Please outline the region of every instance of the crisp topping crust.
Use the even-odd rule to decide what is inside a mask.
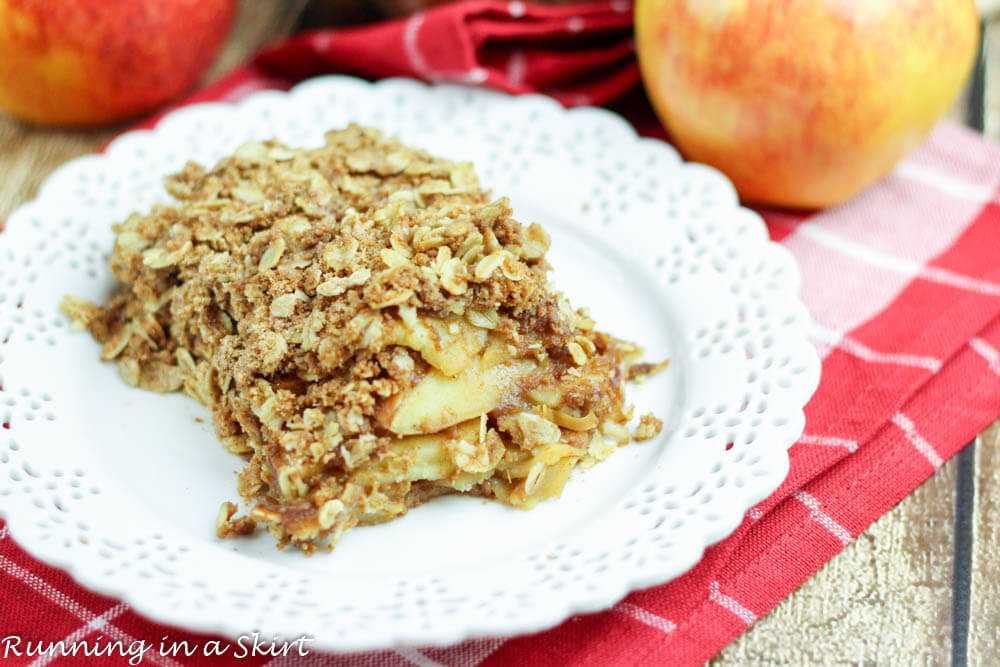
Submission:
[[[63,308],[103,343],[102,360],[115,360],[126,383],[158,392],[183,391],[212,409],[215,428],[225,448],[247,459],[237,488],[252,506],[249,516],[234,518],[235,506],[226,503],[219,511],[218,535],[245,534],[262,522],[282,545],[292,543],[310,552],[317,544],[332,546],[351,526],[386,521],[439,494],[460,492],[492,497],[524,509],[559,493],[574,465],[599,460],[629,439],[622,387],[639,349],[594,330],[594,323],[550,288],[547,278],[548,236],[539,225],[516,222],[506,199],[493,200],[481,189],[471,164],[442,160],[369,129],[353,126],[326,134],[326,145],[312,150],[293,149],[274,142],[246,143],[208,171],[192,162],[165,182],[176,201],[115,225],[117,238],[109,264],[122,286],[103,307],[67,297]],[[643,417],[637,438],[655,436],[663,423]]]

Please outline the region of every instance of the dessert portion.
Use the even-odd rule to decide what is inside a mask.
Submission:
[[[659,367],[637,363],[640,349],[596,330],[593,321],[550,288],[547,278],[549,237],[539,225],[517,223],[506,199],[493,200],[481,189],[471,164],[438,159],[370,129],[353,126],[326,134],[326,145],[312,150],[292,149],[275,142],[246,143],[209,171],[192,163],[165,181],[174,202],[116,224],[117,239],[109,263],[121,286],[105,306],[67,297],[63,309],[103,343],[102,359],[116,362],[126,383],[158,392],[182,391],[212,408],[214,427],[224,447],[247,460],[237,488],[253,509],[236,519],[234,503],[223,504],[218,517],[218,535],[243,534],[263,523],[281,546],[332,547],[348,528],[389,520],[440,494],[460,493],[492,498],[524,510],[560,493],[574,467],[599,461],[630,440],[624,381]],[[635,435],[640,439],[656,435],[663,424],[650,414],[642,419]]]

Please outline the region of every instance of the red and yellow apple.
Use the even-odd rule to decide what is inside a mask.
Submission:
[[[972,66],[977,49],[979,29],[974,0],[636,0],[636,31],[638,55],[645,86],[660,118],[685,157],[717,167],[730,178],[746,201],[801,208],[825,207],[843,201],[886,174],[901,157],[920,142],[955,99]]]
[[[238,0],[0,0],[0,108],[22,119],[38,123],[80,126],[110,123],[143,113],[184,92],[210,64],[228,32]]]

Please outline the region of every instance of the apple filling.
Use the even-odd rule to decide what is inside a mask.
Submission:
[[[348,528],[390,520],[437,495],[459,493],[491,498],[525,510],[560,494],[575,467],[605,459],[618,445],[656,435],[663,423],[644,415],[634,435],[625,427],[632,414],[624,400],[624,381],[657,367],[638,363],[639,348],[600,332],[582,311],[573,310],[547,281],[547,236],[541,226],[516,223],[505,199],[493,201],[479,186],[471,165],[438,159],[367,128],[352,127],[327,134],[325,146],[311,150],[291,149],[274,142],[245,144],[208,171],[192,163],[165,183],[177,201],[116,224],[117,240],[109,263],[122,286],[104,306],[67,297],[63,309],[103,343],[102,359],[115,361],[126,383],[157,392],[183,391],[211,408],[217,435],[226,449],[247,459],[237,487],[252,509],[238,518],[235,503],[223,504],[216,523],[219,536],[248,533],[262,523],[281,545],[293,544],[310,553],[319,544],[332,548]]]

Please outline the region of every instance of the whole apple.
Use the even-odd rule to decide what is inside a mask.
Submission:
[[[886,174],[901,157],[920,142],[956,97],[972,66],[977,49],[979,29],[974,0],[636,0],[637,49],[644,82],[654,106],[677,146],[688,158],[717,167],[731,179],[744,200],[796,208],[818,208],[842,202]]]
[[[0,0],[0,109],[35,123],[79,126],[112,123],[150,110],[185,91],[212,61],[226,35],[238,0]]]

